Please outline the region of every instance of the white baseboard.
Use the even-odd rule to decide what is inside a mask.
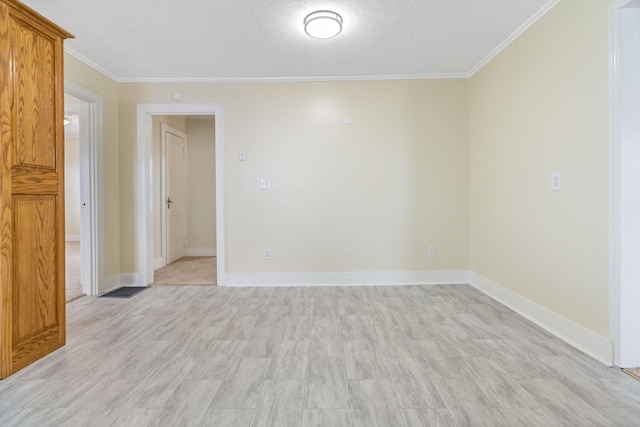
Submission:
[[[569,344],[608,366],[613,366],[613,346],[612,342],[529,300],[505,288],[474,272],[470,272],[470,284],[556,336]]]
[[[106,279],[104,283],[104,290],[100,290],[99,294],[101,295],[119,288],[123,286],[146,286],[139,283],[139,275],[135,273],[126,273],[112,276]]]
[[[156,270],[165,266],[166,265],[164,257],[154,258],[154,270]]]
[[[446,284],[465,284],[469,282],[469,274],[467,270],[455,271],[430,271],[364,272],[320,273],[288,273],[266,274],[220,274],[218,278],[220,286],[254,287],[259,286],[355,286],[378,285],[423,285]]]
[[[120,285],[123,286],[144,286],[140,284],[140,282],[139,275],[135,273],[126,273],[124,274],[120,274]]]
[[[67,234],[65,237],[66,241],[69,242],[80,242],[81,238],[81,236],[79,235],[75,235]]]
[[[117,275],[111,276],[105,279],[104,284],[104,289],[99,289],[99,295],[101,295],[119,288],[120,286],[121,288],[120,281],[120,276],[119,274]]]
[[[190,247],[186,249],[186,256],[197,256],[206,257],[217,256],[217,253],[216,248],[202,247]]]

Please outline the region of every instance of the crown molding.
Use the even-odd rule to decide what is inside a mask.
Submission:
[[[92,61],[70,48],[65,45],[64,50],[65,54],[66,53],[102,74],[118,83],[122,83],[122,79],[117,76],[101,66]]]
[[[467,73],[451,73],[449,74],[431,74],[387,75],[349,76],[314,76],[292,77],[263,77],[229,78],[209,78],[205,77],[195,78],[120,78],[118,81],[122,83],[279,83],[302,82],[321,82],[344,81],[367,81],[390,80],[412,80],[435,79],[461,79],[468,78]]]
[[[472,77],[514,41],[532,26],[548,12],[559,3],[560,0],[549,0],[545,5],[519,27],[484,58],[466,74],[468,78]]]

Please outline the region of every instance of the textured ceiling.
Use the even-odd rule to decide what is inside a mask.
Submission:
[[[67,49],[73,54],[120,81],[198,79],[229,80],[400,77],[467,76],[517,31],[559,0],[341,0],[327,1],[279,0],[23,0],[26,4],[74,34],[77,38],[66,42]],[[302,22],[307,13],[321,9],[329,9],[340,13],[344,20],[343,32],[329,41],[312,39],[304,33]]]

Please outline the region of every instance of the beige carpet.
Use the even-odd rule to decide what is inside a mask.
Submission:
[[[154,271],[154,281],[153,285],[216,285],[216,275],[217,271],[216,266],[216,257],[185,257],[159,269]]]
[[[72,300],[84,295],[81,283],[81,263],[80,242],[66,242],[66,251],[65,255],[66,261],[66,301]]]

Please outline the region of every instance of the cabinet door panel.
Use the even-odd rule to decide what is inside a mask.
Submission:
[[[55,169],[55,139],[56,135],[55,122],[55,40],[45,35],[36,33],[33,28],[21,21],[13,20],[12,36],[14,49],[14,110],[16,126],[15,131],[15,158],[16,164],[41,166]]]
[[[17,345],[44,330],[58,325],[58,268],[57,257],[58,249],[56,196],[43,197],[33,196],[15,196],[13,202],[13,223],[14,253],[13,264],[14,268],[13,317],[13,344]]]

